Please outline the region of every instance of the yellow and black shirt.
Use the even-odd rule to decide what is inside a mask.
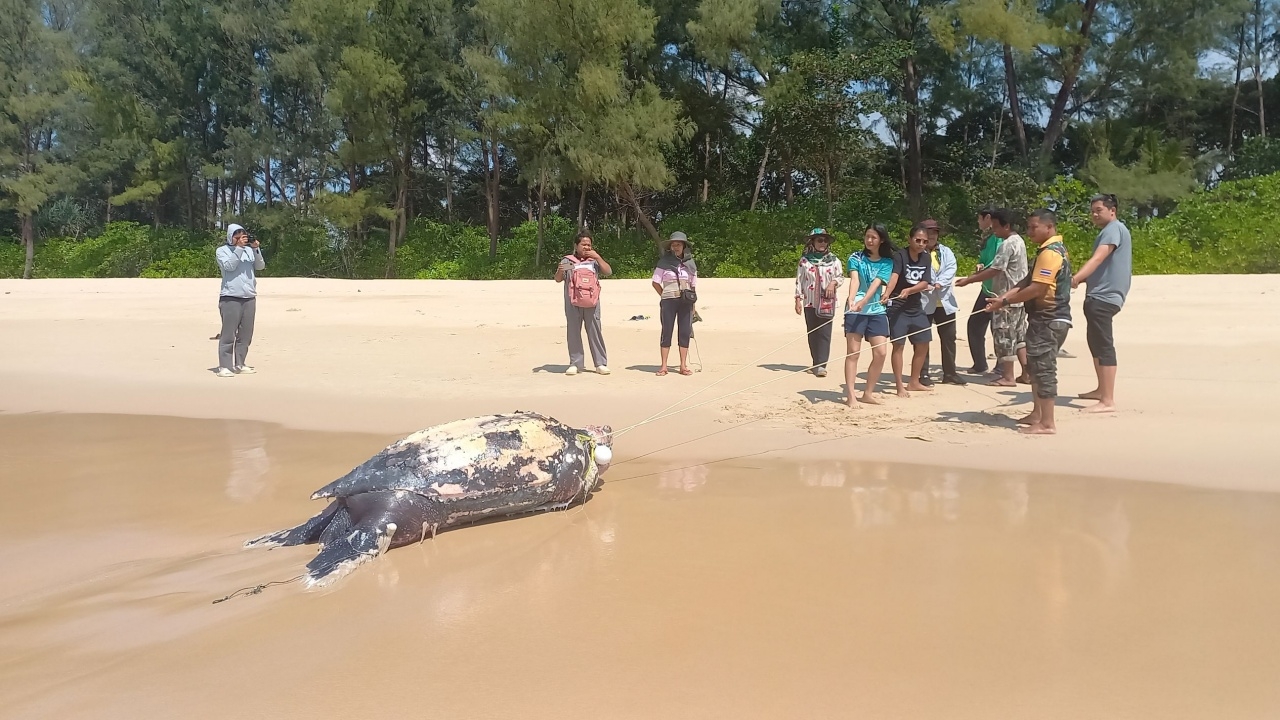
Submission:
[[[1070,305],[1071,278],[1072,274],[1069,258],[1061,236],[1052,237],[1039,246],[1030,276],[1032,282],[1047,284],[1049,289],[1042,298],[1028,303],[1029,321],[1038,322],[1064,321],[1069,324],[1071,320]]]

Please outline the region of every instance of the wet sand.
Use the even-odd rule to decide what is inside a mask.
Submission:
[[[0,545],[0,715],[6,718],[299,718],[424,716],[450,718],[1268,718],[1280,715],[1280,554],[1280,495],[1073,476],[821,459],[741,460],[705,465],[659,457],[615,464],[604,488],[581,507],[443,533],[433,541],[394,550],[328,590],[306,594],[290,584],[212,604],[237,588],[294,577],[314,552],[312,547],[243,552],[242,540],[302,521],[320,506],[307,496],[399,435],[304,431],[253,420],[200,420],[128,415],[0,414]]]

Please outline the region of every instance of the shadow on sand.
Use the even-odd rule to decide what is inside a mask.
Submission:
[[[832,402],[840,404],[845,404],[845,395],[842,391],[809,389],[798,392],[812,404],[817,404],[823,402]]]
[[[803,366],[783,363],[768,363],[757,366],[762,369],[778,372],[800,372],[808,369],[807,366]]]

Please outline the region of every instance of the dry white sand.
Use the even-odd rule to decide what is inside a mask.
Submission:
[[[0,280],[0,410],[13,413],[59,411],[256,419],[307,429],[401,433],[462,416],[520,409],[537,410],[576,424],[604,422],[620,430],[684,398],[687,405],[712,402],[628,433],[616,443],[616,462],[640,456],[676,463],[734,460],[749,465],[752,457],[869,460],[1087,475],[1244,489],[1280,489],[1271,457],[1280,429],[1267,410],[1280,399],[1274,367],[1280,352],[1280,326],[1268,312],[1269,300],[1280,296],[1280,276],[1166,276],[1138,278],[1115,327],[1120,363],[1116,415],[1084,416],[1069,398],[1094,386],[1078,292],[1072,300],[1076,322],[1065,347],[1077,357],[1060,361],[1059,436],[1030,438],[1017,435],[1011,420],[1029,410],[1029,387],[945,386],[903,400],[886,395],[883,407],[849,410],[840,404],[843,344],[837,334],[830,377],[788,372],[809,365],[803,323],[793,312],[790,279],[704,279],[700,285],[702,322],[694,326],[704,371],[691,376],[654,377],[658,356],[657,298],[646,280],[607,280],[602,297],[612,376],[567,376],[561,287],[550,281],[453,282],[260,279],[257,329],[249,360],[259,375],[215,378],[218,280]],[[961,294],[960,366],[969,365],[963,322],[976,288]],[[771,380],[775,382],[718,400],[725,394]],[[788,342],[792,343],[756,363],[755,359]],[[936,337],[932,361],[941,361]]]

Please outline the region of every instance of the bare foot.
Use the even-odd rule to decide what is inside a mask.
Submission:
[[[1100,390],[1096,389],[1085,393],[1082,393],[1077,396],[1079,399],[1094,400],[1101,400],[1101,395]]]
[[[1025,373],[1017,378],[1016,382],[1022,384],[1032,384],[1032,380],[1029,373]]]
[[[1040,424],[1040,416],[1036,413],[1032,413],[1022,418],[1017,420],[1017,424],[1028,426],[1036,426]]]
[[[910,391],[924,392],[933,390],[932,387],[923,385],[918,382],[913,382],[908,385],[907,389]]]
[[[868,393],[864,393],[864,395],[859,398],[859,402],[872,405],[881,405],[884,403],[874,396]]]
[[[857,408],[857,401],[856,397],[852,396],[847,396],[845,399],[845,403],[847,407],[852,408]]]
[[[989,382],[987,385],[997,387],[1016,387],[1017,385],[1016,381],[1009,380],[1003,377],[1001,377]]]
[[[909,393],[904,389],[897,389],[897,396],[900,398],[910,398]]]
[[[666,366],[662,366],[655,374],[658,376],[664,376],[668,374],[668,369]]]
[[[1020,433],[1028,435],[1051,435],[1056,434],[1056,428],[1049,428],[1039,424],[1034,424],[1027,427],[1019,428]]]
[[[1091,414],[1098,414],[1115,413],[1115,405],[1098,402],[1097,404],[1083,408],[1080,412]]]

